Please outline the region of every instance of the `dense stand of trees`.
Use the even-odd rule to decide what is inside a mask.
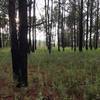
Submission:
[[[31,52],[35,52],[37,48],[37,42],[36,38],[37,34],[37,30],[41,29],[44,33],[46,37],[46,46],[50,54],[53,48],[55,39],[57,38],[57,43],[58,51],[65,50],[65,47],[71,47],[73,51],[77,51],[77,47],[81,53],[82,52],[84,48],[92,50],[93,48],[96,49],[99,47],[99,43],[100,39],[99,40],[100,24],[100,7],[99,0],[44,0],[44,12],[41,16],[41,19],[37,19],[36,10],[37,12],[36,6],[38,1],[34,0],[11,0],[5,1],[7,0],[1,0],[0,3],[0,48],[4,46],[5,40],[3,35],[7,35],[6,38],[7,40],[11,40],[11,49],[12,57],[13,75],[14,79],[18,82],[17,86],[27,86],[27,54]],[[9,31],[10,33],[10,39],[9,36]],[[18,22],[15,20],[18,19]]]
[[[87,51],[90,47],[91,51],[94,47],[96,50],[97,46],[98,48],[99,38],[99,5],[100,7],[99,2],[98,0],[79,0],[81,1],[73,0],[69,0],[71,1],[65,0],[55,0],[54,3],[50,3],[54,5],[54,9],[50,12],[49,10],[49,13],[52,13],[53,11],[52,17],[53,15],[53,21],[50,23],[53,23],[55,25],[57,33],[56,34],[58,38],[58,51],[62,50],[59,48],[63,48],[63,52],[64,50],[64,48],[68,46],[72,47],[72,48],[75,52],[78,46],[80,53],[84,47],[85,47]],[[48,27],[51,24],[48,24],[48,20],[51,21],[50,16],[50,14],[48,14],[48,8],[47,1],[45,0],[45,18],[46,34],[49,34],[49,32],[51,33],[51,35],[46,35],[47,39],[49,46],[50,48],[50,43],[52,48],[52,41],[53,40],[49,41],[48,37],[51,37],[53,33],[50,32],[52,30],[48,30]],[[41,17],[41,21],[43,20]],[[48,2],[50,2],[49,0]],[[46,31],[50,31],[48,32]],[[48,50],[50,50],[49,48]]]
[[[8,32],[9,34],[8,23],[8,18],[7,20],[6,15],[7,13],[5,8],[5,10],[1,10],[4,8],[1,7],[0,20],[0,48],[7,46],[8,45],[7,41],[8,42],[9,35]],[[6,33],[6,34],[5,35],[5,33]]]
[[[74,0],[70,0],[67,4],[68,4],[67,8],[67,12],[66,10],[64,11],[68,14],[66,14],[66,21],[67,19],[66,24],[68,29],[67,30],[65,33],[67,34],[70,33],[70,43],[71,41],[70,45],[72,48],[73,49],[74,47],[74,51],[76,51],[76,47],[78,47],[80,52],[81,51],[83,50],[81,49],[85,47],[87,51],[90,47],[91,51],[94,47],[96,49],[98,48],[99,40],[99,28],[100,30],[99,22],[100,18],[99,13],[99,0],[79,0],[81,1]],[[62,3],[61,6],[63,5]]]
[[[44,0],[44,10],[45,14],[43,16],[42,14],[41,20],[40,18],[38,22],[36,19],[36,1],[34,0],[28,0],[28,2],[27,6],[29,15],[28,16],[28,29],[29,39],[28,41],[29,53],[31,50],[34,51],[36,50],[36,28],[43,26],[42,28],[45,28],[46,38],[46,45],[49,51],[49,53],[51,53],[52,43],[52,39],[55,33],[53,31],[55,26],[56,31],[56,35],[58,38],[58,51],[60,51],[61,46],[63,49],[68,46],[71,46],[74,51],[76,51],[77,47],[79,47],[79,51],[82,51],[82,47],[83,49],[85,46],[87,51],[89,47],[92,51],[93,46],[96,49],[98,47],[99,37],[99,1],[97,0],[79,0],[81,1],[73,0],[70,1],[66,0]],[[32,12],[33,10],[33,14],[32,16]]]

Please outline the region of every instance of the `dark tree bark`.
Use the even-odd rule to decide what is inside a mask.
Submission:
[[[74,35],[73,33],[74,36],[74,51],[76,51],[76,34],[75,23],[75,19],[74,22],[74,27],[73,25],[74,30],[73,28],[74,32],[73,31]]]
[[[50,41],[51,51],[52,49],[52,37],[53,33],[52,35],[53,22],[53,9],[54,5],[53,4],[54,0],[51,0],[51,20],[50,33]]]
[[[48,1],[45,0],[45,24],[46,38],[46,45],[48,49],[49,53],[51,53],[51,33],[52,23],[52,19],[51,22],[51,27],[50,24],[50,11],[49,6],[50,8],[50,3],[49,2],[51,1],[47,0]],[[51,11],[53,9],[51,8]],[[52,3],[52,2],[54,1],[50,2]],[[52,5],[52,4],[51,5],[52,8]]]
[[[48,4],[47,15],[48,19],[47,17],[48,21],[46,22],[48,23],[47,27],[48,35],[48,48],[50,54],[51,52],[51,38],[50,25],[50,15],[49,11],[50,13],[49,9],[50,5],[49,0],[48,0]]]
[[[48,42],[47,33],[47,4],[46,0],[45,1],[45,26],[46,38],[46,46],[48,46]]]
[[[76,30],[77,34],[76,38],[77,36],[76,43],[77,47],[79,47],[79,22],[77,20],[77,29]]]
[[[3,32],[1,38],[2,36],[2,48],[6,47],[5,46],[4,40],[5,41],[4,37],[4,33]]]
[[[13,78],[15,81],[19,81],[19,67],[18,65],[19,61],[18,63],[19,59],[18,46],[17,32],[16,28],[16,24],[15,17],[16,17],[15,10],[15,1],[17,0],[9,0],[9,7],[8,5],[9,11],[9,21],[10,29],[11,43],[11,47],[12,61],[13,74]]]
[[[61,35],[62,45],[63,50],[64,52],[65,48],[64,44],[65,46],[64,41],[64,8],[62,4],[62,16],[61,29]],[[62,3],[63,5],[63,2]]]
[[[95,49],[99,48],[98,47],[99,34],[99,0],[97,0],[97,8],[96,21],[96,36],[95,45]]]
[[[58,39],[58,51],[60,51],[60,21],[61,23],[60,19],[61,15],[60,17],[61,13],[61,10],[60,12],[61,6],[61,2],[62,1],[58,0],[58,10],[59,8],[58,13],[58,27],[57,31]]]
[[[1,32],[1,27],[0,29],[0,48],[2,48],[2,43]]]
[[[89,46],[92,51],[92,38],[93,26],[93,4],[94,0],[91,0],[90,5],[90,37]]]
[[[27,33],[28,29],[27,20],[27,0],[18,0],[19,8],[19,21],[20,19],[19,26],[19,53],[20,61],[19,65],[20,69],[20,81],[21,85],[27,86],[28,85],[27,80]]]
[[[32,24],[32,17],[31,16],[32,6],[31,2],[32,4],[32,0],[29,0],[29,4],[30,4],[28,9],[29,11],[29,19],[28,17],[29,21],[28,20],[29,24],[28,30],[29,36],[29,41],[28,46],[29,44],[28,49],[30,50],[28,50],[30,54],[31,48],[31,30],[32,26],[31,28]]]
[[[74,15],[73,13],[74,17],[74,18],[73,22],[74,20],[73,25],[73,29],[74,33],[73,31],[74,35],[73,33],[74,37],[74,51],[76,51],[76,27],[75,29],[76,23],[76,0],[74,0],[74,13],[73,11]]]
[[[37,43],[35,42],[37,42],[36,39],[36,0],[34,0],[33,3],[33,29],[32,27],[33,35],[33,40],[32,44],[33,42],[32,46],[32,50],[34,53],[37,47],[36,46]]]
[[[79,27],[79,50],[81,53],[83,45],[83,44],[82,40],[83,42],[83,0],[81,0],[80,10],[80,14]]]
[[[90,4],[89,0],[87,2],[87,15],[86,28],[86,50],[88,50],[88,37],[89,25],[89,2]]]
[[[73,39],[73,34],[74,32],[72,27],[70,32],[71,34],[71,48],[73,51],[74,46]]]
[[[35,51],[37,48],[36,44],[37,46],[36,34],[36,0],[34,0],[34,11],[33,9],[34,13],[34,40],[35,44],[34,42],[35,46]]]
[[[35,0],[33,0],[33,21],[32,34],[32,39],[33,37],[32,44],[32,52],[35,52],[35,30],[34,32],[35,28]]]

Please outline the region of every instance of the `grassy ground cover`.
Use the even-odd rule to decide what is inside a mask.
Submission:
[[[10,49],[8,48],[4,48],[6,49],[0,49],[0,97],[5,99],[8,100],[100,100],[100,49],[91,51],[85,51],[81,53],[72,51],[68,48],[64,51],[66,52],[58,52],[55,48],[52,52],[50,56],[47,51],[48,50],[43,49],[39,49],[35,52],[37,53],[31,53],[28,57],[28,74],[29,86],[24,92],[23,89],[16,89],[13,84],[12,79],[11,59]]]

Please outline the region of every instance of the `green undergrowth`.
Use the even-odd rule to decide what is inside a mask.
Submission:
[[[70,50],[70,48],[68,48],[64,51],[58,52],[57,49],[53,49],[51,54],[50,55],[46,49],[39,49],[34,53],[28,54],[28,66],[33,70],[31,73],[31,81],[29,79],[29,81],[31,84],[36,82],[39,86],[38,93],[38,97],[36,98],[40,98],[46,94],[44,92],[43,94],[44,88],[49,91],[47,95],[51,95],[50,94],[49,92],[51,91],[56,95],[52,95],[61,98],[59,99],[53,99],[56,100],[100,100],[100,49],[96,50],[91,50],[93,51],[88,50],[88,51],[85,50],[81,53],[77,51],[75,52]],[[4,49],[0,49],[0,69],[1,71],[7,69],[5,68],[9,68],[11,69],[11,56],[9,47]],[[9,78],[13,77],[12,76],[12,72],[8,72],[10,73]],[[37,100],[41,100],[43,99],[39,99]],[[11,70],[7,70],[10,71],[12,71]]]

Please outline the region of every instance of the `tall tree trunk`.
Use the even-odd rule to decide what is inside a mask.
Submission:
[[[34,40],[35,44],[34,42],[35,46],[35,51],[37,49],[37,45],[36,34],[36,0],[34,0],[34,36],[35,40],[34,38],[35,42]]]
[[[61,29],[61,36],[62,44],[63,52],[65,50],[64,41],[64,7],[62,5],[62,16]],[[63,5],[63,2],[62,3]]]
[[[22,86],[27,86],[28,85],[27,80],[27,33],[28,29],[27,20],[27,0],[18,0],[19,8],[19,18],[20,22],[19,23],[19,51],[20,61],[19,65],[20,69],[20,82]]]
[[[77,35],[76,38],[77,36],[76,42],[77,48],[79,45],[79,25],[77,21],[77,28],[76,33],[77,31]]]
[[[71,34],[71,48],[73,51],[74,48],[73,39],[73,35],[74,31],[73,33],[73,27],[72,27],[70,32]]]
[[[29,0],[29,16],[28,21],[29,19],[29,23],[28,26],[29,24],[28,28],[29,38],[29,44],[28,48],[29,46],[28,50],[29,48],[29,54],[31,50],[31,30],[32,26],[31,28],[32,24],[32,19],[31,15],[32,7],[31,2],[32,4],[32,0]]]
[[[2,48],[2,44],[1,33],[1,27],[0,29],[0,48]]]
[[[61,10],[60,12],[61,5],[61,1],[59,0],[58,1],[59,8],[57,9],[59,9],[58,14],[58,28],[57,32],[58,38],[58,51],[60,51],[60,21],[61,23],[60,18],[61,17],[60,14]]]
[[[99,34],[99,0],[97,0],[97,12],[96,17],[97,15],[96,22],[96,40],[95,49],[99,48],[98,47]]]
[[[52,48],[52,37],[53,39],[52,35],[53,37],[52,31],[53,33],[52,29],[53,31],[53,4],[54,0],[51,0],[51,20],[50,33],[50,40],[51,50]]]
[[[79,50],[81,53],[82,50],[83,44],[82,40],[83,42],[83,0],[81,0],[81,4],[80,7],[81,5],[80,10],[80,15],[79,28]]]
[[[90,39],[89,44],[91,51],[92,49],[92,37],[93,25],[93,4],[94,0],[91,0],[90,5]]]
[[[73,28],[74,32],[73,31],[74,35],[73,33],[74,37],[74,51],[76,51],[76,33],[75,24],[75,20],[74,23],[74,27],[73,25],[74,29]]]
[[[46,46],[48,46],[48,41],[47,28],[47,4],[46,0],[45,1],[45,26],[46,38]]]
[[[73,13],[74,17],[74,20],[73,25],[74,23],[73,28],[73,29],[74,33],[73,31],[74,39],[74,51],[76,51],[76,27],[75,29],[76,23],[76,0],[74,0],[74,15]]]
[[[11,47],[12,61],[13,74],[13,78],[15,81],[19,81],[19,65],[18,67],[19,59],[18,46],[17,32],[16,28],[16,24],[15,17],[16,17],[15,10],[15,4],[16,0],[9,0],[9,8],[8,6],[9,10],[9,21],[10,29],[11,43]]]
[[[87,2],[87,16],[86,29],[86,50],[88,50],[88,37],[89,25],[89,0]]]
[[[50,5],[49,0],[48,1],[48,9],[47,13],[48,19],[47,17],[48,21],[48,26],[47,24],[48,28],[47,27],[48,31],[48,48],[50,54],[51,52],[51,38],[50,25],[50,18],[49,14],[50,16],[49,11],[50,13],[49,9]]]
[[[36,48],[36,0],[34,0],[33,3],[33,29],[32,27],[33,33],[33,41],[32,44],[33,42],[32,47],[32,51],[35,52]]]

